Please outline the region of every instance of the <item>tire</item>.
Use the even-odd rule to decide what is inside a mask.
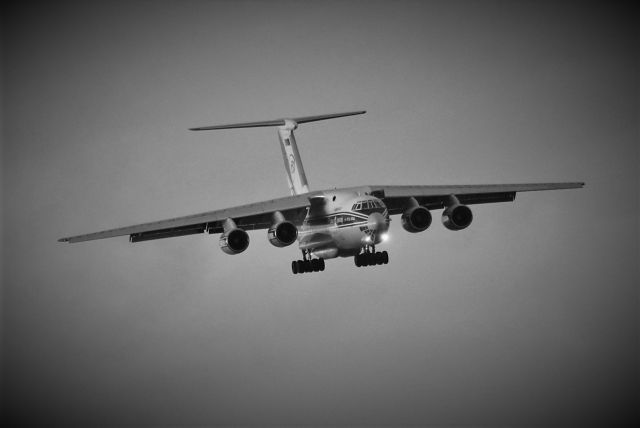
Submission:
[[[303,260],[304,270],[306,272],[312,272],[312,266],[310,261],[309,260],[305,260],[304,262]]]
[[[367,266],[371,266],[375,265],[375,255],[372,253],[367,253],[366,258],[366,260]]]
[[[319,258],[320,271],[324,271],[325,269],[325,260],[321,258],[320,260]]]
[[[298,272],[298,268],[296,260],[291,262],[291,267],[293,274],[297,274]]]
[[[305,271],[304,266],[304,262],[301,260],[297,260],[299,261],[296,261],[298,273],[304,273]]]
[[[382,254],[383,260],[383,264],[388,264],[389,262],[389,256],[387,251],[383,251]]]
[[[354,257],[354,262],[357,267],[361,267],[362,266],[360,254],[356,254]]]
[[[320,264],[318,259],[315,259],[311,260],[311,268],[313,272],[318,272],[320,268]]]
[[[380,265],[383,264],[383,255],[381,252],[377,252],[376,251],[375,256],[376,265]]]

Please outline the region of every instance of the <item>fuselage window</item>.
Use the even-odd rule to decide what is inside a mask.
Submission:
[[[309,219],[305,220],[306,224],[312,226],[325,225],[329,224],[330,220],[328,217],[318,217]]]
[[[340,216],[336,216],[336,222],[338,225],[354,223],[358,220],[357,218],[351,215],[338,215]]]

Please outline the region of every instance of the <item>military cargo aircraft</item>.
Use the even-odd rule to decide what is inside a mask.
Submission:
[[[472,185],[371,185],[316,191],[310,191],[293,131],[301,124],[329,119],[364,114],[366,110],[340,113],[191,128],[195,131],[277,126],[280,143],[291,196],[181,217],[63,238],[58,241],[72,243],[128,235],[130,242],[137,242],[202,233],[220,234],[219,244],[222,251],[228,254],[239,254],[246,250],[250,241],[248,230],[267,229],[267,240],[276,247],[286,247],[298,241],[302,259],[291,261],[292,274],[323,271],[325,267],[325,260],[340,257],[353,257],[356,267],[386,264],[390,261],[387,251],[378,251],[376,246],[384,243],[388,236],[390,216],[400,215],[402,227],[410,233],[424,232],[432,223],[432,211],[442,209],[442,223],[448,230],[461,231],[471,224],[473,216],[469,205],[513,201],[517,192],[579,188],[585,185],[581,182]]]

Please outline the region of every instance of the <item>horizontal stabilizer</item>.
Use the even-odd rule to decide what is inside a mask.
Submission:
[[[285,125],[287,120],[292,121],[298,124],[342,117],[363,114],[367,112],[363,110],[358,111],[319,115],[291,118],[287,118],[264,121],[239,123],[222,125],[209,126],[190,128],[191,131],[212,130],[222,129],[245,128],[275,126],[281,126]]]

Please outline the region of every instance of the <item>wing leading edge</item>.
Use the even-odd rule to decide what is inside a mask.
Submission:
[[[371,186],[371,194],[383,199],[389,210],[389,214],[398,214],[402,212],[408,199],[413,198],[421,205],[431,210],[443,208],[451,195],[455,195],[461,203],[465,205],[513,201],[517,192],[567,189],[580,188],[584,187],[584,182],[562,182],[558,183],[538,183],[504,184],[464,185],[432,185],[400,186],[396,185],[384,186]]]
[[[297,225],[302,223],[308,206],[310,194],[292,196],[197,214],[102,231],[98,232],[62,238],[57,241],[73,243],[129,235],[131,242],[136,242],[180,236],[202,233],[222,233],[222,225],[226,218],[232,218],[238,227],[248,230],[269,228],[273,222],[273,213],[277,211],[281,212],[285,218]]]

